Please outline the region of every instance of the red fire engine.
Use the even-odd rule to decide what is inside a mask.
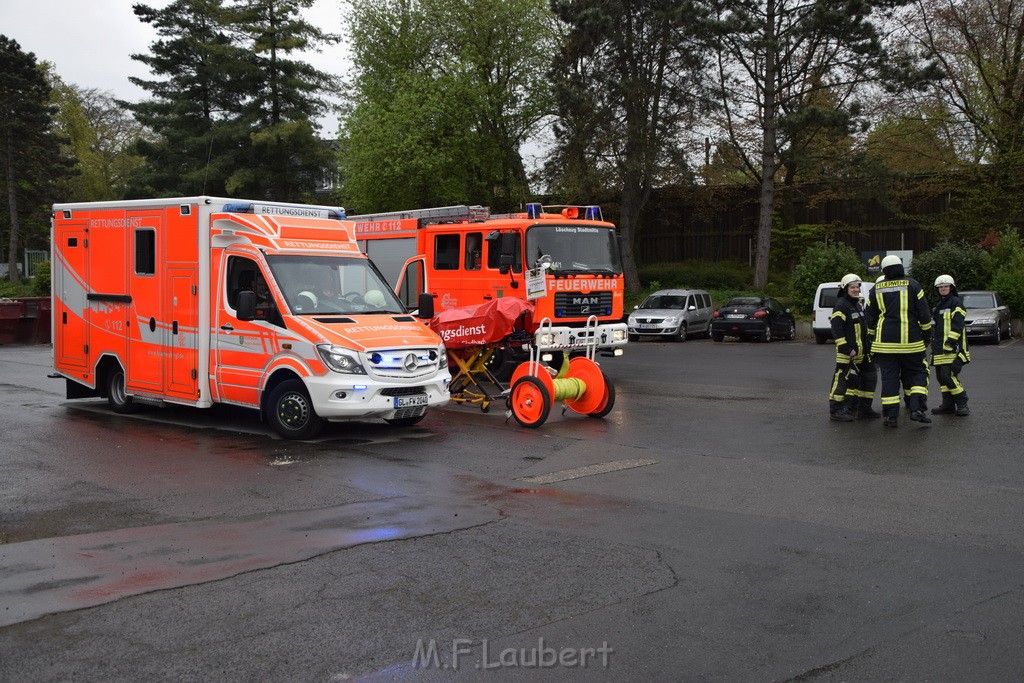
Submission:
[[[468,306],[503,297],[525,298],[534,304],[533,331],[546,319],[551,323],[543,332],[558,337],[562,345],[585,348],[595,336],[597,350],[603,355],[620,355],[628,339],[627,326],[623,323],[624,281],[616,226],[604,221],[598,206],[545,206],[528,204],[526,212],[493,216],[485,206],[457,206],[352,216],[358,242],[406,302],[416,302],[421,292],[434,295],[438,310]],[[546,347],[552,340],[536,340]]]

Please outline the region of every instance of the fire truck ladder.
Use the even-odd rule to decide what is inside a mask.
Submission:
[[[458,205],[453,206],[401,211],[387,212],[349,216],[347,220],[354,220],[362,222],[415,219],[422,225],[430,223],[438,223],[472,221],[483,221],[490,217],[490,208],[477,205]]]

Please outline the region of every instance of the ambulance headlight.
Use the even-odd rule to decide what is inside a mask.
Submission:
[[[438,350],[439,356],[439,368],[442,369],[447,368],[449,363],[445,346],[442,341]]]
[[[365,370],[362,366],[358,359],[358,354],[354,351],[344,347],[326,344],[321,344],[316,347],[324,363],[334,371],[339,373],[348,374],[366,374]]]
[[[614,329],[613,332],[613,341],[618,342],[627,340],[627,331],[620,329]]]

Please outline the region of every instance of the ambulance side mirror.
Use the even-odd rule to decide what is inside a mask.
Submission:
[[[418,308],[417,317],[424,319],[430,319],[434,317],[434,298],[432,294],[425,292],[419,295],[418,302]]]
[[[236,304],[236,316],[239,321],[250,321],[256,319],[256,310],[257,298],[254,291],[246,290],[239,292]]]

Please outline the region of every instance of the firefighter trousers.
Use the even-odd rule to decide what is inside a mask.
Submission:
[[[873,399],[877,381],[877,369],[874,363],[862,360],[857,363],[837,363],[829,393],[830,411],[834,412],[842,406],[844,400],[859,398]]]
[[[912,412],[926,410],[927,404],[929,369],[925,352],[900,354],[874,354],[881,376],[881,395],[882,411],[884,416],[898,416],[899,410],[901,385],[907,401],[907,409]]]
[[[948,396],[958,400],[963,393],[965,398],[965,390],[958,377],[959,373],[958,368],[953,364],[943,364],[939,365],[935,365],[936,378],[940,386],[944,402]]]

